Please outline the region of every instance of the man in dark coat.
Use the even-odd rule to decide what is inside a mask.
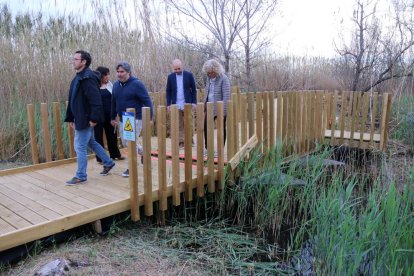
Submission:
[[[76,185],[87,181],[87,147],[90,147],[103,162],[103,171],[99,174],[105,176],[116,165],[109,157],[101,145],[95,141],[93,128],[97,123],[103,121],[103,115],[102,100],[99,91],[98,77],[94,73],[89,67],[92,60],[90,54],[81,50],[74,53],[72,61],[72,66],[77,73],[71,83],[70,87],[69,96],[65,122],[69,122],[71,127],[75,129],[74,149],[77,155],[77,162],[78,166],[76,176],[65,183],[68,185]]]
[[[194,77],[192,73],[184,70],[181,62],[178,58],[172,61],[172,67],[174,72],[168,75],[166,90],[166,96],[168,112],[171,104],[177,104],[179,111],[179,146],[182,147],[184,146],[184,125],[183,121],[184,115],[184,104],[191,104],[194,113],[197,101],[197,94],[196,85]]]

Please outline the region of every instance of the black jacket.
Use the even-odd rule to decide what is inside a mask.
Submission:
[[[65,120],[65,122],[75,122],[75,126],[76,130],[81,130],[89,127],[89,121],[96,122],[103,122],[104,118],[103,113],[102,99],[99,90],[99,79],[89,67],[76,74],[75,78],[72,81],[70,86],[67,110]]]

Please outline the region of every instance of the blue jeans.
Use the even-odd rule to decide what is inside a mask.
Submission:
[[[88,128],[80,130],[75,129],[74,146],[77,156],[77,161],[78,169],[77,167],[76,177],[82,180],[87,180],[87,160],[88,162],[87,153],[87,147],[89,146],[102,161],[104,166],[110,166],[114,163],[106,153],[104,149],[100,144],[95,141],[93,127],[88,127]]]

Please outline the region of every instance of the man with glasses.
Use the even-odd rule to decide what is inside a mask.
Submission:
[[[75,185],[87,182],[87,148],[90,147],[103,162],[103,171],[99,174],[106,177],[115,164],[106,153],[102,146],[95,141],[93,128],[98,122],[103,122],[103,113],[102,100],[99,91],[99,79],[89,67],[92,61],[91,56],[88,52],[80,50],[75,52],[72,61],[72,66],[76,74],[70,85],[69,96],[65,122],[69,122],[71,127],[75,129],[74,148],[77,155],[77,163],[78,167],[75,177],[65,183],[68,185]]]

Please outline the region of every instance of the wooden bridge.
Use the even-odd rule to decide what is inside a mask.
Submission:
[[[45,102],[38,106],[28,105],[27,110],[31,142],[33,165],[25,167],[0,171],[0,251],[4,250],[85,224],[92,223],[99,229],[99,219],[130,210],[132,220],[137,221],[140,217],[139,207],[143,206],[146,217],[154,214],[154,203],[158,203],[158,209],[162,212],[172,205],[179,206],[182,200],[191,201],[195,197],[203,197],[205,192],[212,193],[223,189],[225,173],[230,174],[255,146],[265,151],[282,142],[283,155],[302,155],[313,151],[317,144],[345,145],[362,148],[385,149],[388,134],[387,129],[390,114],[391,98],[389,94],[363,94],[355,92],[335,92],[319,91],[242,93],[235,87],[227,111],[227,139],[225,148],[223,138],[223,103],[218,102],[216,128],[213,123],[208,123],[208,154],[204,156],[204,103],[198,103],[196,114],[203,114],[194,120],[190,105],[185,106],[185,149],[178,148],[178,109],[173,105],[169,117],[163,104],[165,98],[163,93],[154,93],[156,127],[151,131],[149,109],[143,108],[143,126],[144,165],[138,164],[135,152],[135,142],[129,142],[128,161],[119,161],[109,176],[98,176],[102,167],[93,160],[88,161],[88,184],[71,187],[66,186],[65,181],[71,178],[76,170],[75,154],[73,148],[73,131],[61,122],[61,104],[54,102],[50,108]],[[213,122],[213,105],[207,104],[207,122]],[[130,178],[121,178],[121,171],[130,168]],[[191,145],[194,124],[197,128],[194,134],[195,146]],[[51,142],[51,131],[55,138]],[[70,141],[66,146],[62,140]],[[170,130],[167,138],[167,124]]]

